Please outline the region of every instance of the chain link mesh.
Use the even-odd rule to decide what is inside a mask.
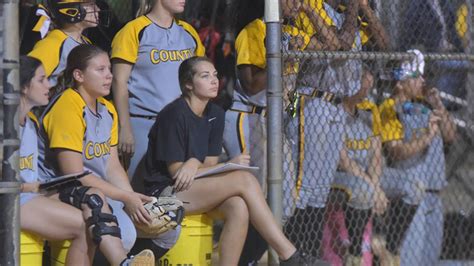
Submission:
[[[285,147],[284,199],[285,233],[313,260],[322,259],[337,265],[367,265],[377,262],[384,265],[438,265],[439,260],[474,260],[472,236],[473,204],[472,168],[473,122],[472,109],[473,93],[470,89],[472,80],[472,41],[470,3],[463,1],[413,0],[381,1],[316,1],[304,1],[298,12],[293,10],[282,26],[283,64],[283,86],[286,94]],[[408,49],[418,49],[424,54],[423,67],[418,55]]]
[[[463,0],[308,0],[301,1],[285,0],[282,5],[294,6],[285,17],[282,29],[283,67],[283,82],[286,117],[284,123],[284,230],[289,239],[312,260],[323,259],[335,265],[368,265],[372,262],[387,265],[437,265],[439,260],[474,260],[474,185],[473,152],[474,130],[473,53],[472,2]],[[245,146],[240,148],[251,154],[253,165],[260,166],[259,180],[265,189],[266,165],[266,139],[276,136],[267,136],[265,128],[265,110],[242,116],[240,124],[248,123],[251,134],[246,133],[247,139],[239,142]],[[120,0],[106,0],[116,19],[116,29],[133,18],[136,1]],[[425,66],[421,74],[420,62],[413,63],[417,55],[408,49],[418,49],[423,53]],[[196,6],[207,1],[194,1],[192,10],[188,7],[185,16],[198,18]],[[232,18],[236,32],[252,20]],[[242,8],[255,5],[234,0],[234,5]]]

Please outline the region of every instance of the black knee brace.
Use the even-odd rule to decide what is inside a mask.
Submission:
[[[121,238],[121,234],[117,219],[115,215],[102,212],[103,202],[102,198],[96,194],[86,194],[90,187],[80,186],[82,187],[72,187],[60,191],[59,196],[60,200],[77,208],[82,210],[82,204],[86,204],[91,210],[92,214],[86,221],[86,225],[88,228],[92,226],[92,237],[94,242],[98,245],[100,244],[103,235],[110,235],[116,237]],[[109,223],[114,223],[118,226],[111,226],[106,224]]]

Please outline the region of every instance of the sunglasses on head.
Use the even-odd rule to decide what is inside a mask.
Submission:
[[[418,78],[422,76],[422,73],[419,71],[412,71],[401,69],[395,69],[392,74],[396,81],[397,80],[404,80],[410,78],[414,78],[414,79]]]

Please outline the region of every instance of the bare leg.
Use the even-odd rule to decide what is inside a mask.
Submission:
[[[53,199],[50,199],[42,196],[38,196],[22,206],[20,210],[21,219],[20,220],[22,229],[40,235],[49,240],[64,240],[69,239],[72,241],[66,259],[66,265],[90,265],[92,260],[88,253],[88,249],[85,224],[81,211],[71,206]]]
[[[225,266],[226,265],[237,265],[240,257],[247,233],[249,216],[246,204],[242,198],[238,197],[231,197],[223,202],[215,211],[212,211],[211,216],[216,217],[219,219],[224,219],[224,227],[220,237],[220,248],[219,265]]]
[[[178,196],[181,200],[191,202],[185,206],[187,213],[194,214],[207,212],[214,209],[227,199],[231,197],[238,196],[244,200],[249,210],[250,220],[254,226],[271,247],[275,249],[281,259],[287,260],[296,250],[292,243],[285,237],[278,223],[277,223],[266,202],[260,187],[255,177],[249,173],[244,171],[235,171],[231,172],[195,180],[191,188],[187,191],[178,193]]]

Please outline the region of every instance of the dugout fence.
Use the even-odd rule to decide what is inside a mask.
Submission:
[[[309,44],[305,43],[304,36],[325,29],[314,24],[309,17],[295,19],[282,26],[283,44],[283,83],[286,105],[293,112],[284,119],[284,156],[283,207],[286,232],[312,260],[325,259],[336,265],[359,265],[361,259],[367,263],[400,263],[404,265],[435,265],[456,261],[468,261],[473,259],[473,220],[472,175],[473,116],[472,29],[472,3],[468,1],[368,1],[372,14],[359,5],[353,42],[342,49],[327,49],[332,40],[325,40],[326,36],[311,38]],[[406,132],[415,129],[423,131],[429,129],[419,120],[409,121],[419,115],[407,110],[406,100],[397,100],[386,106],[398,91],[396,73],[404,63],[414,60],[417,56],[408,49],[419,49],[424,55],[424,88],[438,88],[443,103],[456,128],[456,137],[451,143],[445,140],[437,156],[431,156],[434,142],[419,148],[418,152],[409,152],[408,143],[414,139]],[[344,1],[345,6],[329,1],[322,3],[315,0],[313,8],[321,19],[337,28],[335,32],[339,42],[344,40],[340,33],[350,28],[343,22],[350,14],[351,1]],[[374,85],[370,87],[367,99],[373,104],[364,103],[353,109],[344,107],[344,97],[356,94],[366,81],[369,72]],[[374,164],[374,137],[375,109],[379,112],[382,126],[381,141],[381,158]],[[342,149],[356,166],[344,166],[341,157]],[[393,141],[402,143],[403,151],[393,152]],[[370,184],[364,181],[378,175],[373,171],[378,167],[381,174]],[[407,101],[432,107],[420,98]],[[387,202],[383,212],[375,209],[380,202]],[[434,184],[437,177],[446,178],[444,185]],[[360,124],[368,126],[372,134],[368,134]],[[406,198],[411,194],[419,199],[413,201]],[[409,132],[421,138],[424,133]],[[376,187],[384,192],[371,191]],[[400,164],[400,160],[413,162]]]
[[[259,136],[251,139],[260,141],[250,146],[260,147],[261,135],[266,142],[264,149],[256,149],[253,158],[269,158],[260,165],[270,188],[268,197],[274,211],[282,215],[285,232],[308,256],[309,260],[323,259],[346,265],[357,265],[360,256],[375,265],[387,260],[397,262],[399,256],[402,265],[432,265],[440,263],[465,263],[474,260],[474,107],[474,80],[473,63],[474,59],[473,0],[467,0],[358,0],[336,1],[310,0],[313,16],[295,11],[282,21],[280,30],[278,21],[266,21],[272,24],[267,32],[267,40],[278,40],[267,46],[269,52],[268,67],[271,78],[267,114],[257,118],[269,123],[259,123]],[[418,55],[408,49],[417,49],[423,53],[425,65],[423,76],[427,88],[437,88],[444,105],[456,127],[455,139],[451,141],[442,141],[442,153],[436,154],[436,160],[428,158],[429,146],[436,146],[430,140],[416,153],[417,163],[397,164],[398,155],[389,150],[390,142],[404,142],[407,127],[401,116],[408,115],[410,108],[394,104],[392,112],[382,112],[381,105],[393,96],[397,83],[394,74],[405,62],[414,60]],[[363,105],[355,116],[355,108],[343,109],[349,98],[359,91],[368,72],[374,82],[367,91],[371,104]],[[133,18],[138,2],[107,0],[120,25]],[[363,124],[373,130],[372,122],[377,119],[388,128],[386,135],[398,132],[400,136],[383,139],[381,135],[361,131]],[[197,18],[196,11],[210,1],[189,1],[184,17]],[[345,154],[358,165],[341,166],[341,149],[346,149]],[[351,12],[352,2],[358,2],[352,26],[343,24]],[[373,160],[377,135],[380,140],[381,153],[376,163],[366,163]],[[426,126],[414,123],[420,138],[429,130]],[[420,109],[412,115],[428,116],[435,108]],[[384,170],[396,168],[401,171],[389,170],[385,177],[390,184],[383,187]],[[332,29],[334,39],[324,32],[325,28]],[[377,171],[381,172],[373,183],[363,181],[371,180]],[[417,63],[409,75],[416,77]],[[324,22],[324,26],[316,26],[314,19]],[[411,103],[423,105],[427,103],[411,99]],[[378,210],[373,209],[375,204],[386,205]],[[373,119],[374,110],[378,110],[379,118]],[[444,159],[444,167],[440,167],[439,157]],[[282,60],[278,63],[279,53],[279,43]],[[229,24],[238,23],[233,18]]]

